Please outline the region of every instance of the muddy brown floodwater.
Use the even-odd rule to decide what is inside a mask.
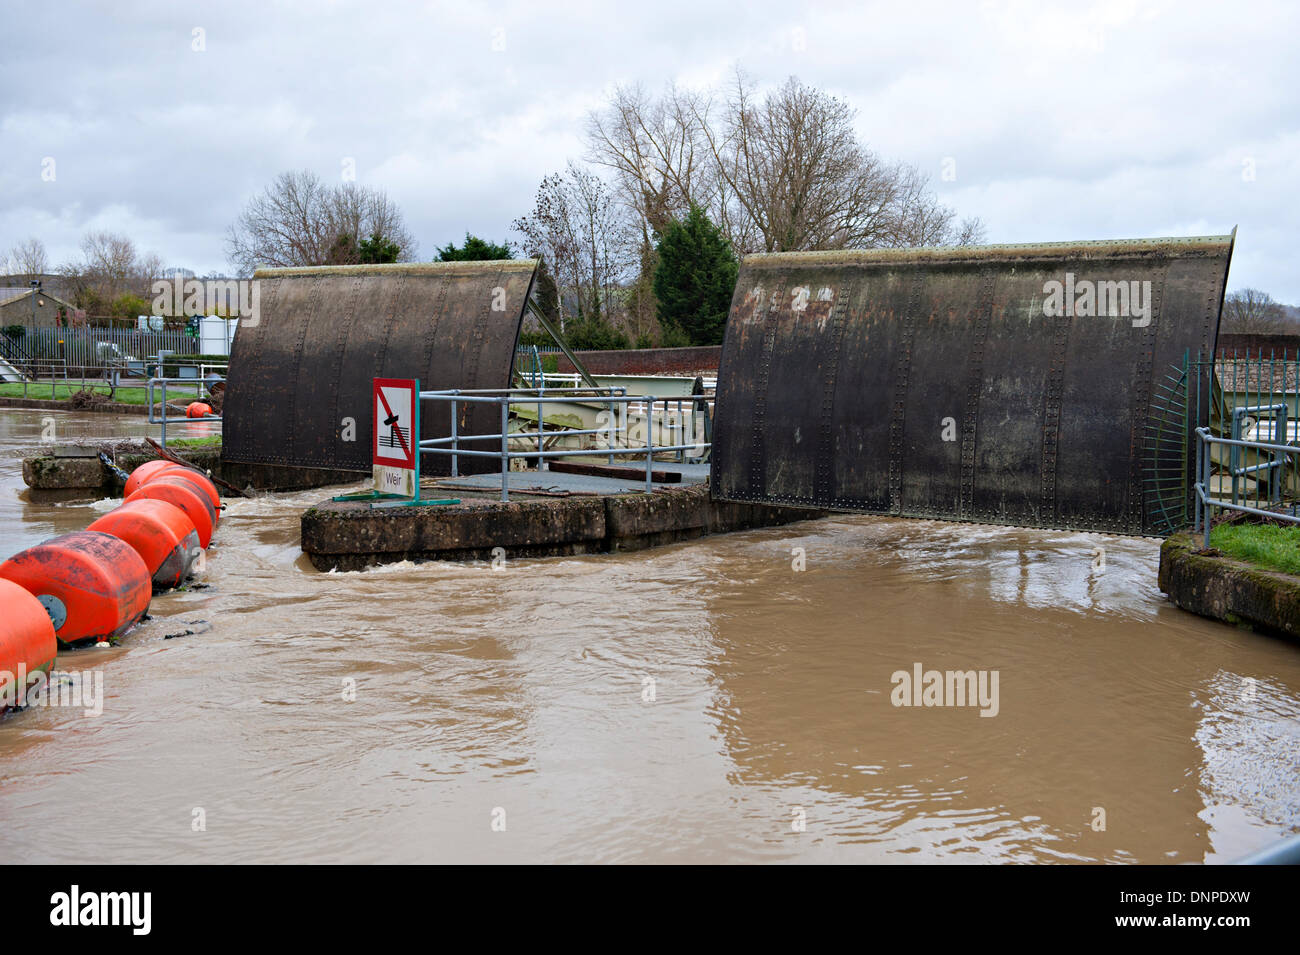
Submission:
[[[232,501],[216,535],[201,590],[155,598],[150,619],[113,648],[61,654],[60,669],[103,671],[103,715],[72,708],[30,708],[0,722],[0,862],[543,861],[1228,862],[1300,829],[1300,647],[1203,620],[1170,607],[1156,589],[1157,541],[847,515],[626,555],[466,564],[394,565],[362,573],[316,573],[298,551],[299,514],[323,492]],[[0,556],[85,525],[115,502],[41,505],[24,500],[18,453],[39,443],[43,412],[0,411]],[[974,707],[893,706],[894,674],[917,666],[997,675],[996,716]],[[59,437],[143,434],[144,422],[108,416],[58,415]]]

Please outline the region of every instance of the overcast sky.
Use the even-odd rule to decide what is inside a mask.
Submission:
[[[1239,227],[1229,287],[1258,286],[1283,302],[1300,303],[1300,275],[1295,250],[1300,173],[1300,4],[1289,2],[1036,2],[740,3],[413,3],[175,2],[9,3],[0,55],[0,249],[34,234],[44,240],[54,265],[76,257],[81,234],[100,227],[126,233],[172,266],[227,271],[223,234],[246,201],[282,170],[306,168],[336,182],[351,157],[359,183],[382,188],[401,205],[424,259],[468,230],[491,239],[508,238],[511,220],[530,211],[539,179],[582,154],[582,119],[618,83],[709,85],[724,82],[736,64],[767,86],[793,75],[850,101],[864,142],[887,158],[908,160],[930,174],[944,202],[986,221],[990,243],[1225,233]]]

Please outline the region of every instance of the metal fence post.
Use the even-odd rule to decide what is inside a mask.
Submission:
[[[646,469],[645,492],[650,494],[653,489],[652,473],[653,457],[653,434],[652,430],[654,399],[647,396],[646,401]]]
[[[500,399],[501,411],[500,419],[501,431],[501,476],[502,480],[501,499],[504,502],[508,501],[509,456],[507,428],[508,428],[509,397],[507,396]]]
[[[1195,447],[1196,463],[1196,481],[1192,486],[1192,534],[1200,533],[1201,525],[1201,497],[1206,483],[1201,475],[1201,430],[1197,426]]]
[[[609,452],[607,464],[614,465],[615,431],[616,425],[615,406],[612,401],[608,403],[609,425],[607,447]],[[624,405],[622,410],[626,411],[626,405]]]
[[[1204,511],[1203,516],[1204,548],[1208,549],[1210,545],[1210,540],[1212,513],[1211,499],[1207,488],[1203,497],[1203,503]],[[1203,470],[1208,477],[1210,467],[1210,455],[1211,443],[1208,433],[1203,435],[1202,450],[1204,457]]]
[[[457,454],[458,446],[458,401],[453,397],[451,404],[451,428],[450,432],[451,440],[451,477],[458,477],[458,458]]]
[[[543,435],[543,403],[539,400],[537,406],[537,427],[538,435],[537,439],[538,461],[538,468],[539,472],[548,470],[546,459],[542,455],[544,450]],[[542,396],[539,391],[539,398]]]
[[[1287,455],[1274,450],[1272,458],[1275,466],[1271,470],[1271,499],[1272,503],[1280,504],[1282,500],[1282,487],[1286,474]],[[1272,443],[1279,445],[1289,444],[1289,427],[1287,406],[1284,393],[1283,400],[1278,406],[1278,413],[1274,419],[1275,424]]]
[[[1229,445],[1229,468],[1231,480],[1231,500],[1235,506],[1238,502],[1238,484],[1239,450],[1236,445]],[[1235,441],[1240,439],[1240,417],[1237,413],[1238,409],[1234,408],[1231,413],[1230,437]]]
[[[677,448],[677,464],[686,464],[686,422],[685,418],[681,416],[681,398],[677,400],[677,424],[672,430],[673,440],[672,444],[680,444],[681,447]]]

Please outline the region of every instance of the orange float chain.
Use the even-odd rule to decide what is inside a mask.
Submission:
[[[206,494],[193,482],[183,477],[163,475],[149,481],[139,488],[128,498],[128,502],[143,499],[161,500],[180,508],[191,521],[198,535],[200,547],[205,548],[210,544],[215,523],[215,509]]]
[[[221,506],[220,496],[214,483],[202,473],[191,468],[173,463],[162,469],[156,471],[144,482],[149,483],[158,478],[166,476],[179,476],[187,479],[203,490],[205,495],[211,503],[215,512],[215,521],[219,523]]]
[[[123,493],[124,498],[128,498],[142,485],[164,468],[176,466],[171,462],[160,460],[154,460],[141,465],[132,471],[125,485]]]
[[[80,531],[56,537],[16,554],[0,566],[0,576],[22,586],[45,607],[60,645],[76,645],[93,641],[110,641],[121,636],[147,612],[151,595],[150,574],[142,558],[129,544],[114,536],[96,531]]]
[[[201,551],[198,533],[189,517],[176,505],[160,500],[139,498],[122,505],[92,522],[86,530],[110,534],[126,542],[139,554],[151,576],[154,592],[177,587],[189,575],[190,567]]]
[[[58,651],[58,644],[52,622],[41,602],[19,584],[0,578],[0,714],[12,706],[21,705],[27,689],[26,678],[37,672],[46,672],[53,663]]]

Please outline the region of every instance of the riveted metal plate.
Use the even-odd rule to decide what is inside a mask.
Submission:
[[[224,410],[223,460],[238,464],[370,472],[370,387],[373,377],[419,378],[423,389],[508,388],[522,318],[536,267],[534,260],[357,266],[261,270],[253,277],[262,283],[262,311],[256,324],[242,320],[234,338]],[[499,429],[486,405],[465,409],[461,433],[487,433]],[[423,414],[422,438],[444,437],[450,433],[450,414]],[[449,473],[447,457],[429,455],[421,467],[428,474]],[[478,459],[462,459],[459,466],[467,473],[487,466]]]
[[[744,259],[724,341],[719,378],[712,486],[716,498],[1007,524],[1156,534],[1142,502],[1141,478],[1153,377],[1191,352],[1213,352],[1232,236],[962,248],[756,255]],[[834,289],[828,320],[817,323],[791,307],[804,289]]]

